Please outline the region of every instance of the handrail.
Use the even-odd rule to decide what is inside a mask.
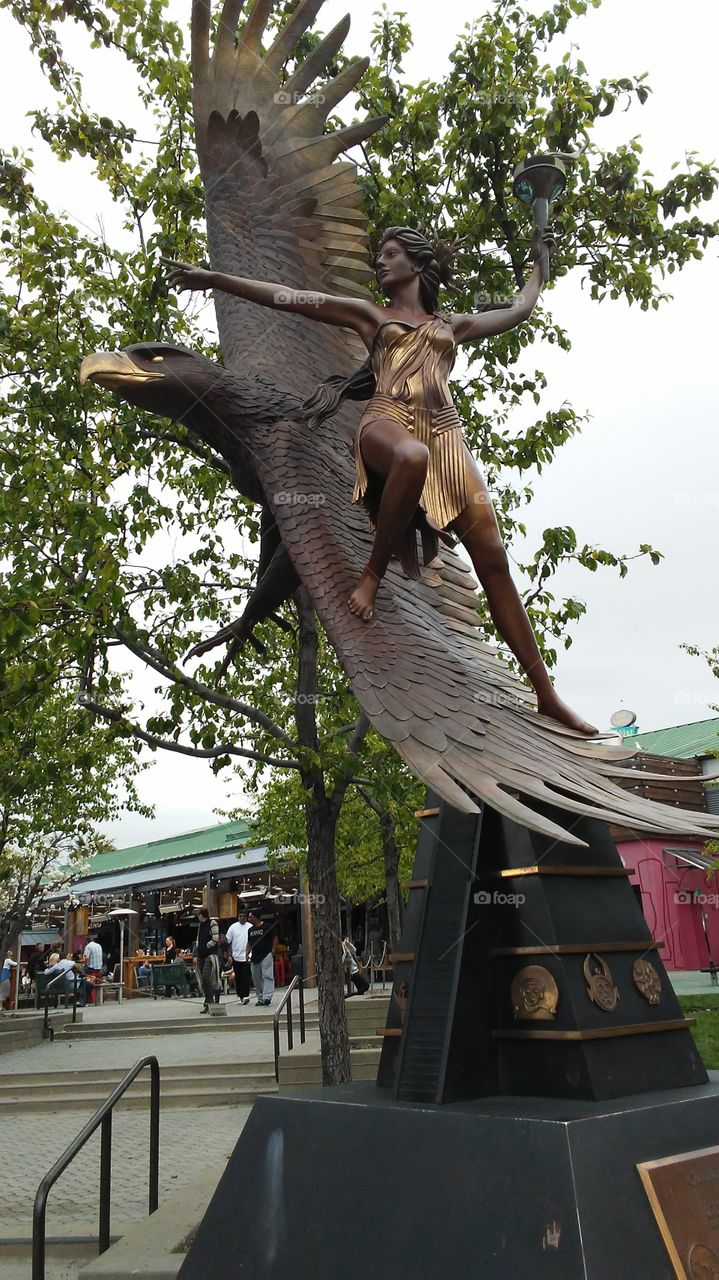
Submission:
[[[306,1039],[305,1027],[304,980],[300,975],[295,975],[284,994],[276,1010],[273,1021],[275,1071],[276,1082],[279,1082],[280,1032],[279,1022],[283,1009],[287,1004],[287,1033],[288,1051],[293,1049],[292,996],[293,990],[298,989],[299,999],[300,1043],[304,1044]]]
[[[62,981],[66,983],[67,976],[67,972],[63,971],[52,978],[45,988],[44,1001],[43,1039],[54,1040],[54,1030],[51,1026],[49,1020],[49,994],[51,989],[58,983]],[[77,996],[78,974],[73,971],[73,1014],[72,1020],[75,1024],[77,1020]]]
[[[42,1180],[36,1194],[33,1211],[32,1280],[45,1280],[46,1228],[46,1212],[48,1195],[54,1184],[96,1130],[101,1125],[99,1228],[98,1236],[99,1254],[103,1253],[110,1247],[110,1215],[112,1124],[113,1108],[141,1071],[148,1065],[151,1072],[149,1174],[149,1214],[154,1213],[158,1207],[159,1167],[160,1071],[158,1059],[154,1056],[146,1056],[131,1068]]]

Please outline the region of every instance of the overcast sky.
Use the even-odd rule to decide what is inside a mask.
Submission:
[[[620,705],[636,710],[641,730],[706,718],[719,693],[705,664],[680,652],[682,641],[710,647],[717,642],[717,527],[719,523],[719,477],[717,433],[717,252],[714,246],[702,261],[667,279],[675,299],[656,312],[644,312],[620,302],[591,303],[575,278],[564,279],[550,298],[555,318],[569,330],[573,345],[569,354],[535,345],[529,365],[542,367],[549,377],[547,408],[566,399],[592,416],[581,436],[565,445],[550,468],[534,481],[535,498],[525,517],[532,549],[549,524],[572,524],[579,538],[624,553],[647,541],[665,553],[660,567],[639,563],[622,582],[608,569],[593,575],[568,568],[557,581],[557,593],[575,593],[587,602],[588,613],[575,631],[573,647],[561,655],[555,682],[563,698],[602,728]],[[662,0],[608,0],[572,27],[590,78],[647,72],[653,93],[645,107],[614,115],[602,124],[601,144],[609,146],[640,133],[647,165],[663,183],[674,160],[695,149],[704,161],[717,159],[716,41],[719,25],[715,0],[685,0],[680,9]],[[158,758],[142,783],[143,795],[157,804],[154,822],[126,816],[109,832],[119,846],[212,824],[231,784],[215,779],[204,764],[171,756]],[[14,105],[0,117],[0,145],[32,145],[24,113],[52,99],[16,25],[5,12],[0,13],[0,55],[7,102]],[[415,48],[406,62],[407,79],[441,76],[462,26],[487,7],[469,0],[443,0],[441,8],[421,0],[401,0],[414,32]],[[103,202],[87,166],[62,167],[38,156],[38,185],[44,195],[87,227],[103,224],[108,235],[119,234],[115,210]],[[134,126],[151,127],[114,55],[87,51],[67,23],[67,44],[76,54],[96,109]],[[353,17],[346,48],[355,55],[368,53],[374,5],[364,0],[327,0],[319,18],[326,31],[348,10]],[[172,0],[171,9],[179,19],[189,13],[189,0]]]

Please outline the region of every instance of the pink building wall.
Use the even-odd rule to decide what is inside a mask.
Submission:
[[[703,844],[691,840],[679,841],[667,837],[617,842],[617,847],[625,866],[634,868],[629,882],[640,889],[644,916],[655,941],[665,943],[659,953],[668,970],[698,970],[709,966],[709,949],[715,964],[719,965],[719,878],[715,872],[708,873],[680,862],[663,851],[672,847],[701,852]],[[709,945],[702,924],[703,911]],[[703,895],[698,901],[694,894]]]

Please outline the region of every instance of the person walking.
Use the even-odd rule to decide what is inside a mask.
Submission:
[[[88,1003],[94,1005],[96,1001],[96,989],[102,980],[102,973],[104,961],[102,948],[98,942],[94,931],[89,937],[83,952],[83,958],[85,965],[85,975],[88,980]]]
[[[257,1006],[270,1006],[274,991],[273,951],[277,941],[277,924],[275,920],[263,921],[257,910],[250,910],[249,915],[250,927],[248,938],[246,955],[251,964],[252,978],[257,998],[255,1002]]]
[[[355,987],[357,994],[365,994],[370,985],[360,972],[356,948],[347,935],[342,941],[343,961],[349,972],[351,982]]]
[[[244,1005],[249,1004],[250,975],[250,965],[247,960],[247,951],[248,937],[251,928],[246,910],[242,909],[238,911],[237,921],[232,924],[227,932],[226,938],[231,950],[232,963],[235,977],[235,989],[238,1002]]]
[[[221,979],[220,975],[219,954],[220,935],[218,919],[210,917],[209,911],[205,906],[198,910],[199,925],[195,949],[198,977],[204,996],[204,1002],[201,1012],[208,1013],[210,1003],[220,1004]]]

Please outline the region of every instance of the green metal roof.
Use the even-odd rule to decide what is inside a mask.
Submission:
[[[719,716],[709,719],[638,734],[626,740],[631,745],[638,744],[648,753],[677,758],[688,758],[704,756],[719,751]]]
[[[204,853],[236,848],[252,837],[252,824],[246,820],[242,819],[134,846],[95,855],[91,861],[91,875],[101,875]]]

